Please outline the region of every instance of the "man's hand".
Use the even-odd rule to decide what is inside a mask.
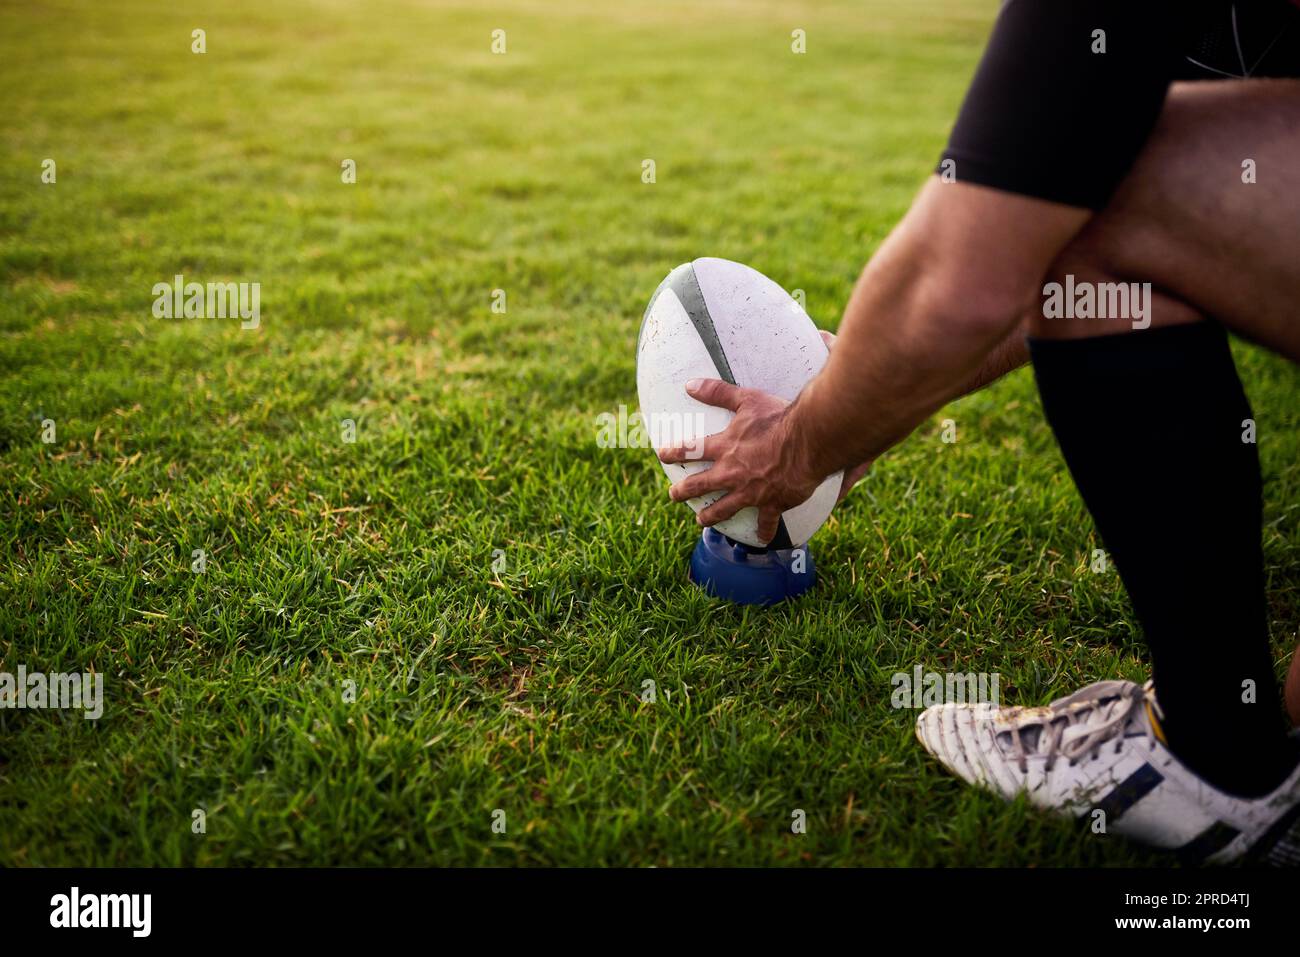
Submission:
[[[746,389],[718,380],[692,380],[685,391],[697,400],[736,412],[735,418],[724,431],[687,446],[658,451],[661,462],[672,464],[711,460],[713,466],[678,483],[669,490],[673,501],[684,501],[716,490],[730,493],[698,514],[699,525],[714,525],[750,505],[760,508],[758,535],[766,542],[775,536],[782,511],[806,501],[821,481],[795,462],[796,448],[789,440],[785,415],[790,405],[783,400],[757,390]],[[845,471],[837,502],[868,472],[872,462],[867,461]],[[837,336],[825,330],[819,332],[828,350],[832,349]],[[792,463],[788,471],[782,470],[781,462]]]
[[[697,516],[701,525],[714,525],[750,505],[760,510],[759,535],[767,542],[776,534],[781,512],[806,500],[825,476],[846,469],[841,495],[864,473],[871,462],[947,401],[1024,360],[1013,330],[1039,299],[1041,282],[1055,258],[1091,215],[1089,211],[961,183],[944,184],[932,177],[903,221],[891,233],[862,274],[849,303],[829,361],[791,406],[772,396],[709,379],[689,393],[701,401],[737,412],[729,428],[691,449],[670,449],[660,454],[665,463],[712,460],[713,466],[674,485],[670,495],[678,501],[721,490],[726,495]],[[989,354],[1008,341],[1019,350],[1000,371],[989,372]]]
[[[785,415],[790,405],[781,399],[758,390],[742,388],[719,380],[696,379],[686,384],[687,393],[703,403],[732,410],[736,415],[726,429],[689,446],[659,450],[660,461],[671,464],[705,461],[714,463],[707,470],[691,475],[671,487],[669,496],[675,501],[684,501],[712,492],[722,491],[728,493],[698,514],[697,523],[709,527],[750,506],[759,508],[758,537],[766,543],[777,534],[781,513],[809,499],[824,477],[813,474],[804,462],[796,460],[796,444],[789,440]]]

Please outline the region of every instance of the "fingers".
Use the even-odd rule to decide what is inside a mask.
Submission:
[[[717,473],[717,469],[708,469],[694,474],[673,485],[668,492],[671,500],[679,502],[698,497],[711,492],[726,491],[725,479]]]
[[[696,515],[697,525],[710,527],[733,517],[739,512],[752,504],[744,494],[737,492],[730,492],[701,511]],[[777,534],[781,517],[780,509],[766,508],[760,510],[757,528],[757,538],[764,543],[770,542]]]
[[[739,512],[752,504],[744,494],[737,492],[731,492],[697,513],[697,523],[702,526],[713,526],[733,517]],[[780,509],[765,508],[760,510],[756,536],[764,543],[770,542],[777,534],[781,517]]]
[[[760,511],[757,532],[759,540],[766,544],[771,542],[777,534],[781,517],[781,512],[773,509],[764,509]]]
[[[833,348],[837,337],[835,333],[830,332],[826,330],[818,330],[824,344],[829,351]]]
[[[696,378],[688,381],[685,388],[688,394],[706,404],[725,408],[733,412],[737,410],[746,390],[721,380]],[[658,450],[657,455],[663,464],[683,464],[689,462],[717,460],[722,451],[721,434],[693,439],[680,446]]]
[[[837,497],[837,502],[843,499],[854,485],[864,477],[870,469],[874,460],[868,460],[868,461],[845,471],[843,475],[840,491]]]
[[[692,379],[686,383],[686,393],[706,404],[724,408],[733,412],[737,410],[743,397],[744,390],[737,386],[717,379]]]
[[[722,452],[722,442],[715,436],[696,437],[681,446],[657,450],[656,454],[663,464],[684,464],[689,462],[708,461],[715,461]]]
[[[714,463],[711,467],[686,477],[672,486],[669,493],[671,499],[678,502],[698,498],[709,493],[720,494],[720,498],[699,512],[696,519],[701,526],[712,526],[731,518],[742,509],[758,504],[758,497],[769,498],[759,492],[745,468],[733,461],[737,441],[757,442],[770,432],[771,422],[779,419],[788,403],[717,379],[696,378],[686,383],[686,392],[700,402],[739,413],[738,418],[722,432],[695,440],[682,446],[658,450],[660,461],[666,464],[681,464],[703,461]],[[779,507],[769,505],[760,509],[758,533],[763,542],[771,541],[778,532],[781,513]],[[756,423],[766,423],[770,431],[755,431]]]
[[[702,526],[713,526],[732,517],[743,509],[754,504],[751,493],[726,490],[727,478],[716,473],[717,469],[708,469],[687,477],[670,488],[670,499],[680,502],[715,492],[726,492],[721,498],[698,512],[697,523]],[[764,542],[770,542],[777,533],[782,512],[778,508],[765,507],[760,510],[757,531],[759,539]]]
[[[737,493],[729,493],[697,514],[697,523],[703,526],[712,526],[733,516],[749,504]],[[775,535],[775,528],[771,534]]]

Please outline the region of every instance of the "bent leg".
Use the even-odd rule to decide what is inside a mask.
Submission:
[[[1131,317],[1072,319],[1032,317],[1030,345],[1043,404],[1067,463],[1127,588],[1151,651],[1154,678],[1170,746],[1189,766],[1222,789],[1241,794],[1265,794],[1293,767],[1269,652],[1260,533],[1261,487],[1257,451],[1245,428],[1252,416],[1220,324],[1295,359],[1300,359],[1300,326],[1293,306],[1300,296],[1300,261],[1291,242],[1300,232],[1300,176],[1291,157],[1300,155],[1300,83],[1295,80],[1185,85],[1175,90],[1151,144],[1110,205],[1091,222],[1052,268],[1053,281],[1152,283],[1151,328],[1136,332]],[[1253,159],[1257,182],[1242,182],[1244,161]]]
[[[1154,299],[1153,326],[1187,323],[1209,315],[1234,332],[1300,363],[1300,140],[1300,78],[1175,84],[1150,142],[1109,205],[1090,222],[1052,268],[1052,280],[1072,274],[1079,280],[1153,283]],[[1121,320],[1047,319],[1038,313],[1030,318],[1030,334],[1037,338],[1077,338],[1130,332],[1133,326]]]

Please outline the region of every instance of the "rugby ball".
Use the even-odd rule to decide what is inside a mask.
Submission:
[[[643,425],[654,448],[678,446],[724,430],[734,416],[731,411],[703,404],[685,393],[685,383],[693,378],[719,378],[743,387],[757,389],[792,401],[825,364],[829,353],[810,317],[783,288],[759,272],[740,263],[716,258],[701,258],[674,268],[654,293],[642,319],[637,348],[637,390]],[[768,544],[757,537],[758,510],[750,507],[715,525],[717,530],[731,539],[755,547],[787,548],[803,545],[824,524],[836,502],[842,472],[826,478],[807,501],[784,512],[777,536]],[[662,465],[672,484],[709,467],[709,462]],[[723,496],[727,490],[720,489],[688,501],[697,513]]]

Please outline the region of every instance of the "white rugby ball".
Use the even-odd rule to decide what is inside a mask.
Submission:
[[[810,317],[786,291],[766,276],[742,264],[718,258],[703,258],[677,266],[657,288],[644,314],[637,345],[637,383],[640,412],[654,448],[682,445],[726,429],[734,413],[699,402],[685,392],[685,383],[693,378],[718,378],[792,401],[825,364],[829,353]],[[803,545],[824,524],[836,502],[842,474],[838,472],[824,480],[808,500],[783,512],[781,529],[770,544],[758,539],[758,510],[750,506],[714,526],[725,536],[752,546],[790,547]],[[662,465],[672,483],[710,467],[710,462]],[[688,501],[697,513],[723,496],[727,490],[720,489]]]

